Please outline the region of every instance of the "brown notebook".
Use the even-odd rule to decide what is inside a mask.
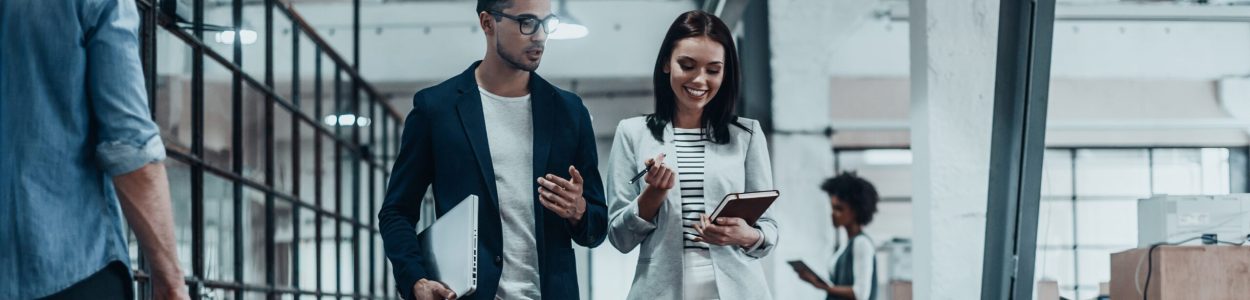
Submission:
[[[725,197],[713,212],[711,216],[711,221],[721,217],[735,217],[742,218],[750,225],[754,226],[756,222],[779,196],[779,191],[775,190],[765,191],[742,193],[734,193],[726,195]]]

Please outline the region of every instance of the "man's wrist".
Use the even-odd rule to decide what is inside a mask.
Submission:
[[[575,210],[573,214],[567,219],[570,221],[571,225],[575,226],[579,224],[586,210],[584,206],[585,201],[584,198],[579,200],[583,205],[580,210]]]
[[[160,299],[182,299],[179,296],[189,293],[187,287],[184,281],[180,278],[176,279],[165,279],[154,285],[155,293],[162,296]]]
[[[181,287],[185,287],[185,279],[181,276],[181,272],[176,275],[168,275],[158,276],[153,278],[155,283],[166,288],[171,289],[175,289]]]

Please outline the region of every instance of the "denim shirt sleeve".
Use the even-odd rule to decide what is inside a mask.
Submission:
[[[87,92],[92,113],[92,126],[100,143],[96,145],[96,156],[101,168],[110,177],[131,172],[147,164],[165,159],[165,150],[156,125],[150,118],[141,64],[137,30],[139,23],[137,8],[132,0],[95,0],[93,4],[97,7],[83,15],[84,37],[83,41],[87,56]]]

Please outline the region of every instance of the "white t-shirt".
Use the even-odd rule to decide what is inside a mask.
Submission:
[[[529,95],[518,97],[504,97],[493,94],[479,87],[488,142],[499,200],[502,236],[502,267],[496,299],[540,299],[539,262],[536,243],[533,188],[536,178],[533,173],[533,128],[531,99]]]

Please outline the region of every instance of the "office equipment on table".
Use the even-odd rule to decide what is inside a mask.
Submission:
[[[1232,194],[1234,195],[1197,196],[1157,195],[1153,197],[1139,200],[1137,204],[1138,218],[1138,247],[1145,247],[1162,242],[1174,242],[1209,233],[1216,234],[1218,239],[1226,241],[1243,241],[1250,233],[1250,194]],[[1201,241],[1194,240],[1190,244],[1197,244]]]

